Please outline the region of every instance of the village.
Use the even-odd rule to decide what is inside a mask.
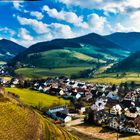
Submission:
[[[63,123],[66,125],[74,125],[78,123],[82,123],[106,127],[112,129],[116,130],[118,132],[140,134],[140,88],[136,87],[134,81],[129,84],[123,83],[117,86],[116,85],[108,84],[88,83],[82,82],[78,80],[74,80],[64,77],[57,77],[55,78],[50,78],[38,80],[25,80],[18,78],[13,78],[10,80],[6,80],[3,78],[0,79],[0,83],[2,87],[7,87],[30,88],[40,92],[40,94],[48,94],[53,96],[57,96],[59,99],[63,98],[70,101],[71,106],[64,106],[58,105],[48,109],[42,112],[47,116],[55,120],[55,123]],[[80,119],[81,117],[85,119]],[[77,118],[77,123],[76,121]]]

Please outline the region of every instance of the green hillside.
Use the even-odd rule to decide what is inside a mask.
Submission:
[[[140,51],[139,51],[135,53],[134,53],[119,63],[116,69],[116,70],[130,72],[140,72]]]
[[[94,58],[84,54],[73,51],[68,50],[64,50],[58,49],[60,50],[53,50],[42,52],[36,54],[32,53],[27,55],[26,59],[23,61],[26,63],[31,62],[29,63],[35,66],[35,67],[48,68],[56,68],[65,67],[82,66],[86,66],[84,65],[88,66],[90,65],[98,62],[98,59]],[[105,63],[105,61],[101,60],[100,59],[100,63]]]
[[[22,63],[20,64],[32,65],[39,68],[53,68],[83,66],[89,66],[93,65],[96,66],[100,64],[102,65],[105,63],[109,63],[113,61],[116,61],[120,59],[123,59],[129,55],[129,51],[126,50],[121,48],[121,47],[99,35],[93,33],[81,37],[70,39],[58,39],[50,41],[45,42],[41,42],[33,45],[27,49],[22,53],[18,55],[8,64],[13,65],[14,65],[18,62]]]
[[[70,77],[72,75],[78,75],[79,73],[88,69],[90,69],[93,67],[89,66],[87,67],[76,67],[60,68],[47,69],[43,68],[22,68],[18,69],[15,71],[16,75],[21,75],[28,78],[46,78],[52,76],[66,76]]]

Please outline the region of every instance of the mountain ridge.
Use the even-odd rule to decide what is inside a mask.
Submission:
[[[62,65],[61,65],[64,61],[65,59],[65,63],[63,66],[64,67],[66,63],[67,68],[68,67],[72,66],[87,65],[96,64],[100,61],[105,63],[109,61],[113,61],[117,59],[122,59],[129,55],[129,52],[114,43],[99,35],[94,33],[93,33],[79,37],[70,39],[55,39],[51,41],[40,42],[32,45],[22,53],[21,53],[14,58],[11,62],[15,64],[18,61],[24,64],[30,64],[39,67],[43,67],[50,68],[58,66],[58,63],[60,68]],[[90,57],[94,58],[90,61],[86,58]],[[69,54],[76,54],[76,57],[72,55]],[[117,53],[116,49],[117,50],[119,51]],[[35,62],[39,62],[38,64]],[[41,66],[38,65],[40,64]]]
[[[24,51],[26,48],[12,41],[5,39],[1,39],[0,42],[0,60],[3,61],[8,61],[14,57],[18,54]]]

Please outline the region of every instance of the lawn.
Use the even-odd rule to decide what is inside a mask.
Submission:
[[[5,88],[6,91],[9,91],[14,93],[20,96],[20,100],[26,104],[32,106],[37,106],[41,105],[43,107],[48,107],[54,104],[54,103],[58,104],[60,103],[62,105],[69,104],[69,101],[68,100],[60,99],[58,97],[45,94],[41,93],[40,92],[28,89],[24,89],[12,88]]]
[[[18,69],[15,71],[17,75],[22,75],[26,77],[33,78],[33,77],[46,78],[49,76],[69,76],[74,74],[78,74],[78,73],[87,69],[89,69],[92,67],[69,67],[67,68],[59,68],[53,69],[37,68],[22,68]]]

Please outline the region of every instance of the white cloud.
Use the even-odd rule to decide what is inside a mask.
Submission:
[[[131,26],[127,26],[120,23],[118,23],[114,25],[108,25],[108,29],[107,27],[108,31],[110,31],[110,33],[117,32],[130,32],[135,31],[135,28]]]
[[[57,23],[52,23],[50,26],[50,27],[52,30],[52,35],[56,38],[61,38],[59,37],[63,38],[67,38],[74,37],[74,34],[71,29],[68,25],[65,25]]]
[[[75,24],[73,25],[78,26],[83,28],[87,28],[87,24],[84,22],[83,21],[83,17],[81,16],[78,17],[74,12],[58,11],[57,10],[57,9],[52,8],[54,9],[49,8],[46,4],[44,7],[43,5],[43,11],[46,11],[49,16],[60,20],[63,20],[70,23]]]
[[[127,22],[129,26],[132,26],[132,24],[135,29],[135,31],[139,31],[140,33],[140,11],[137,11],[132,14],[130,16],[129,20]]]
[[[113,0],[107,0],[109,1],[101,0],[83,0],[77,1],[79,0],[75,1],[77,0],[74,1],[68,0],[56,0],[67,5],[68,6],[77,6],[90,9],[94,9],[103,10],[107,12],[118,13],[122,12],[126,12],[127,8],[139,8],[140,6],[140,0],[115,0],[117,1]]]
[[[47,24],[40,21],[34,19],[30,19],[18,16],[17,15],[17,20],[18,20],[20,24],[31,28],[32,29],[36,32],[36,36],[35,34],[34,38],[30,35],[28,30],[24,28],[21,28],[20,31],[19,36],[17,37],[19,37],[18,41],[23,45],[29,46],[34,43],[42,41],[46,41],[51,40],[57,38],[68,38],[75,37],[76,34],[74,33],[69,25],[59,24],[61,23],[55,23]]]
[[[94,13],[92,15],[91,13],[88,17],[88,21],[89,29],[93,31],[94,32],[99,33],[103,33],[104,31],[105,24],[107,24],[106,18],[98,15]]]
[[[21,10],[23,7],[22,3],[24,3],[19,1],[14,1],[13,4],[14,8],[20,11],[21,11]]]
[[[23,17],[17,16],[17,18],[20,24],[23,25],[29,25],[31,28],[32,26],[32,28],[35,32],[39,34],[43,34],[49,32],[48,25],[42,22],[43,21],[38,21],[34,19],[25,18]]]
[[[11,38],[13,36],[17,33],[15,31],[9,28],[5,27],[4,28],[0,28],[0,33],[2,34],[6,34],[10,35]]]
[[[32,11],[31,10],[30,15],[35,17],[39,20],[40,20],[44,17],[42,13],[37,11]]]
[[[24,40],[31,41],[33,40],[33,37],[30,35],[28,30],[24,28],[20,28],[19,33],[19,37]]]

